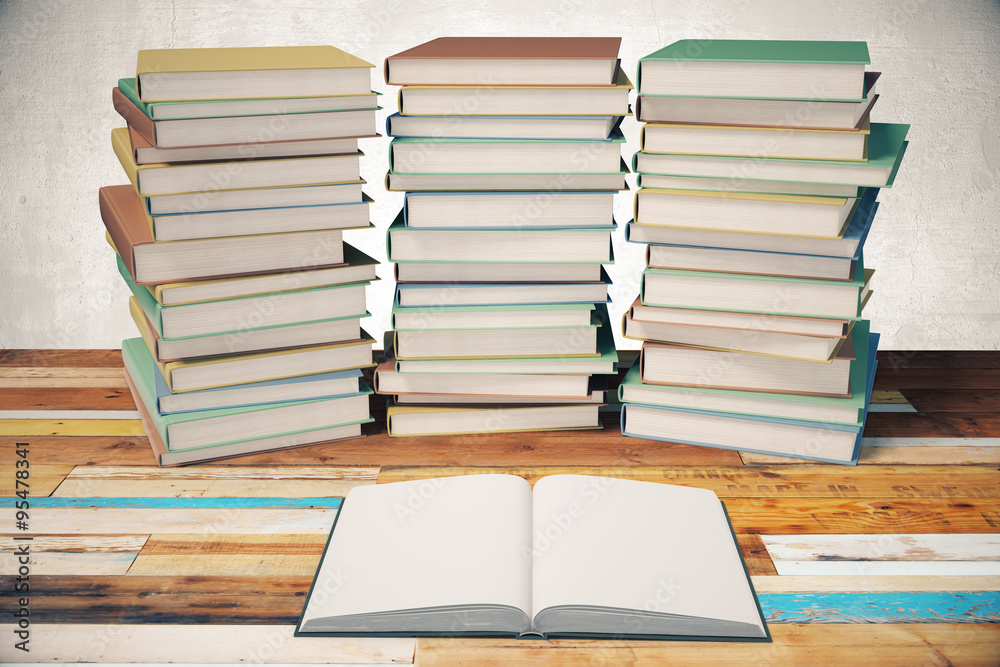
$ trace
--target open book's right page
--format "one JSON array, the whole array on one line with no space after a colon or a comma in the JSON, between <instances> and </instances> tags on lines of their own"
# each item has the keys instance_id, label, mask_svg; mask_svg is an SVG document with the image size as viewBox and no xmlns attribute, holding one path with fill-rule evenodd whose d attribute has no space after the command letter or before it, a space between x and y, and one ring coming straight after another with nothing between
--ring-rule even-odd
<instances>
[{"instance_id":1,"label":"open book's right page","mask_svg":"<svg viewBox=\"0 0 1000 667\"><path fill-rule=\"evenodd\" d=\"M602 621L609 634L697 634L727 636L743 623L759 627L736 630L749 636L764 637L763 622L723 507L716 494L709 490L611 478L571 475L546 476L534 486L533 513L533 617L548 608L566 606L629 610L624 616L613 614ZM549 634L580 632L569 619L536 630ZM650 613L677 616L676 632L656 631L671 619L650 619ZM582 616L590 616L596 611L586 610ZM700 619L722 621L704 623ZM545 614L553 622L556 616Z\"/></svg>"}]
</instances>

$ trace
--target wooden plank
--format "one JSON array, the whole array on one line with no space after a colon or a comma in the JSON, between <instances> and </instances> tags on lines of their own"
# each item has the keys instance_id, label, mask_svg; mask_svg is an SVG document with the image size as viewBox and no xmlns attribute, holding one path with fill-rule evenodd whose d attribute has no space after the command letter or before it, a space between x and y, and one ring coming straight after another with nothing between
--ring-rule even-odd
<instances>
[{"instance_id":1,"label":"wooden plank","mask_svg":"<svg viewBox=\"0 0 1000 667\"><path fill-rule=\"evenodd\" d=\"M0 367L0 389L58 389L95 388L103 390L116 389L128 391L127 384L123 373L115 371L96 376L91 373L89 369L79 369L83 372L72 374L38 375L18 375L6 376L1 373L5 370Z\"/></svg>"},{"instance_id":2,"label":"wooden plank","mask_svg":"<svg viewBox=\"0 0 1000 667\"><path fill-rule=\"evenodd\" d=\"M249 534L157 534L150 536L142 550L142 554L156 556L185 555L195 556L202 555L222 556L239 554L248 555L270 555L274 554L315 556L321 554L327 539L327 535L315 534L311 535Z\"/></svg>"},{"instance_id":3,"label":"wooden plank","mask_svg":"<svg viewBox=\"0 0 1000 667\"><path fill-rule=\"evenodd\" d=\"M298 618L313 576L285 577L126 576L57 576L40 575L31 577L31 614L50 623L112 623L171 624L230 623L235 625L272 624L294 624ZM12 576L0 576L0 604L9 605L15 595Z\"/></svg>"},{"instance_id":4,"label":"wooden plank","mask_svg":"<svg viewBox=\"0 0 1000 667\"><path fill-rule=\"evenodd\" d=\"M234 554L219 556L212 555L184 556L147 556L141 553L128 571L128 575L191 576L234 576L265 577L314 576L319 565L321 555L305 556L283 555L256 555Z\"/></svg>"},{"instance_id":5,"label":"wooden plank","mask_svg":"<svg viewBox=\"0 0 1000 667\"><path fill-rule=\"evenodd\" d=\"M723 498L747 497L768 498L829 498L852 497L905 498L1000 498L1000 471L993 467L902 466L871 468L808 464L784 465L772 469L752 466L724 467L668 467L650 466L642 468L607 467L507 467L501 472L522 476L533 484L542 476L557 474L577 474L634 479L710 489ZM382 467L379 483L461 475L497 473L498 469L487 467Z\"/></svg>"},{"instance_id":6,"label":"wooden plank","mask_svg":"<svg viewBox=\"0 0 1000 667\"><path fill-rule=\"evenodd\" d=\"M769 553L759 534L748 533L737 534L738 543L748 571L751 576L765 576L777 574Z\"/></svg>"},{"instance_id":7,"label":"wooden plank","mask_svg":"<svg viewBox=\"0 0 1000 667\"><path fill-rule=\"evenodd\" d=\"M905 393L906 400L921 412L957 412L961 413L984 412L1000 412L1000 389L959 390L942 388L932 389L907 389Z\"/></svg>"},{"instance_id":8,"label":"wooden plank","mask_svg":"<svg viewBox=\"0 0 1000 667\"><path fill-rule=\"evenodd\" d=\"M38 623L31 626L30 653L21 656L3 652L13 650L9 641L0 646L0 657L5 660L56 663L88 662L109 664L148 663L153 655L158 663L203 664L210 663L249 664L381 664L385 663L408 664L413 661L415 640L411 638L310 638L305 640L292 637L294 627L290 625L147 625ZM14 624L3 624L0 628L5 637L13 637Z\"/></svg>"},{"instance_id":9,"label":"wooden plank","mask_svg":"<svg viewBox=\"0 0 1000 667\"><path fill-rule=\"evenodd\" d=\"M337 465L341 466L418 465L456 466L469 465L504 466L535 465L579 465L641 467L651 465L692 466L741 465L738 452L621 437L616 421L614 426L609 422L603 431L577 431L519 434L472 435L426 438L389 438L384 432L384 424L366 425L373 436L315 445L302 448L252 455L206 465L230 466L235 464L252 466L297 465ZM58 436L36 436L31 439L33 461L90 465L150 465L154 462L146 438L137 436L119 437L76 437L71 440ZM0 449L18 438L0 435Z\"/></svg>"},{"instance_id":10,"label":"wooden plank","mask_svg":"<svg viewBox=\"0 0 1000 667\"><path fill-rule=\"evenodd\" d=\"M900 368L896 372L884 371L881 364L874 380L875 389L896 389L905 392L911 389L936 389L944 387L963 390L994 389L1000 384L1000 369L994 368L959 367L938 367L924 368L912 367ZM968 364L972 360L965 360L962 364Z\"/></svg>"},{"instance_id":11,"label":"wooden plank","mask_svg":"<svg viewBox=\"0 0 1000 667\"><path fill-rule=\"evenodd\" d=\"M993 350L881 350L876 354L879 361L878 374L888 375L910 369L1000 369L1000 352Z\"/></svg>"},{"instance_id":12,"label":"wooden plank","mask_svg":"<svg viewBox=\"0 0 1000 667\"><path fill-rule=\"evenodd\" d=\"M778 575L830 576L856 576L860 577L897 575L922 576L1000 576L1000 562L975 560L971 561L930 561L904 560L892 561L888 560L868 561L834 561L828 562L809 560L775 560L774 564Z\"/></svg>"},{"instance_id":13,"label":"wooden plank","mask_svg":"<svg viewBox=\"0 0 1000 667\"><path fill-rule=\"evenodd\" d=\"M125 438L110 436L35 436L30 438L32 465L42 464L111 465L123 466L127 465L146 466L155 465L155 460L145 436L139 437L132 436ZM24 438L0 436L0 452L10 451L15 442L24 440Z\"/></svg>"},{"instance_id":14,"label":"wooden plank","mask_svg":"<svg viewBox=\"0 0 1000 667\"><path fill-rule=\"evenodd\" d=\"M900 591L919 592L1000 591L1000 576L908 576L904 575L848 576L811 576L784 575L780 576L752 576L753 585L757 593L786 592L891 592Z\"/></svg>"},{"instance_id":15,"label":"wooden plank","mask_svg":"<svg viewBox=\"0 0 1000 667\"><path fill-rule=\"evenodd\" d=\"M18 419L0 421L0 435L23 437L57 435L82 436L116 436L120 437L137 436L145 436L145 431L139 420L96 419L90 420L75 420Z\"/></svg>"},{"instance_id":16,"label":"wooden plank","mask_svg":"<svg viewBox=\"0 0 1000 667\"><path fill-rule=\"evenodd\" d=\"M0 388L0 407L6 410L49 410L54 409L77 410L111 410L134 411L136 407L128 388L83 387L77 388L54 387L50 388L23 387L21 388Z\"/></svg>"},{"instance_id":17,"label":"wooden plank","mask_svg":"<svg viewBox=\"0 0 1000 667\"><path fill-rule=\"evenodd\" d=\"M239 534L329 534L337 510L329 509L243 509L239 508L187 509L152 511L146 508L128 509L103 509L95 508L77 509L58 508L31 510L31 531L40 533L113 535L120 534L155 533L175 534L180 533Z\"/></svg>"},{"instance_id":18,"label":"wooden plank","mask_svg":"<svg viewBox=\"0 0 1000 667\"><path fill-rule=\"evenodd\" d=\"M17 349L7 350L5 355L0 358L0 367L17 366L57 367L74 366L97 368L121 368L123 364L120 349L112 348L110 349Z\"/></svg>"},{"instance_id":19,"label":"wooden plank","mask_svg":"<svg viewBox=\"0 0 1000 667\"><path fill-rule=\"evenodd\" d=\"M423 666L466 664L487 664L500 659L507 664L560 665L598 662L610 665L671 664L713 667L722 664L745 665L799 665L833 663L847 667L870 665L911 667L915 665L953 665L993 667L1000 661L1000 625L902 624L898 625L788 624L771 627L773 643L595 640L563 640L529 641L501 638L421 638L417 640L416 663Z\"/></svg>"},{"instance_id":20,"label":"wooden plank","mask_svg":"<svg viewBox=\"0 0 1000 667\"><path fill-rule=\"evenodd\" d=\"M737 532L747 532L767 534L821 533L840 534L875 533L977 533L1000 532L1000 514L995 511L995 500L977 501L973 499L831 499L819 498L807 500L792 498L732 498L726 500L726 506Z\"/></svg>"},{"instance_id":21,"label":"wooden plank","mask_svg":"<svg viewBox=\"0 0 1000 667\"><path fill-rule=\"evenodd\" d=\"M59 487L54 495L60 497L187 497L278 497L297 498L344 497L352 488L375 484L374 480L272 480L208 479L204 480L182 479L125 480L111 479L67 479Z\"/></svg>"},{"instance_id":22,"label":"wooden plank","mask_svg":"<svg viewBox=\"0 0 1000 667\"><path fill-rule=\"evenodd\" d=\"M29 409L27 410L0 410L0 421L29 420L132 420L140 418L137 410L45 410Z\"/></svg>"},{"instance_id":23,"label":"wooden plank","mask_svg":"<svg viewBox=\"0 0 1000 667\"><path fill-rule=\"evenodd\" d=\"M251 496L296 498L315 497L343 497L352 488L375 483L379 469L375 467L315 466L286 466L230 467L198 465L178 468L162 468L134 466L77 466L55 492L54 496L83 497L177 497L210 496L222 497Z\"/></svg>"},{"instance_id":24,"label":"wooden plank","mask_svg":"<svg viewBox=\"0 0 1000 667\"><path fill-rule=\"evenodd\" d=\"M895 389L880 389L873 390L871 398L871 405L908 405L909 401L902 393Z\"/></svg>"},{"instance_id":25,"label":"wooden plank","mask_svg":"<svg viewBox=\"0 0 1000 667\"><path fill-rule=\"evenodd\" d=\"M312 576L260 577L204 576L61 576L39 575L32 577L32 612L50 623L101 622L138 623L294 623L301 612L302 600L312 580ZM991 623L1000 621L1000 597L994 592L940 592L871 591L857 592L822 591L783 593L772 592L758 594L768 623L897 623L916 622ZM0 599L14 597L12 576L0 576Z\"/></svg>"},{"instance_id":26,"label":"wooden plank","mask_svg":"<svg viewBox=\"0 0 1000 667\"><path fill-rule=\"evenodd\" d=\"M871 535L864 534L854 535L797 534L793 535L761 535L762 541L773 560L816 561L870 561L877 560L896 561L900 560L941 561L1000 561L1000 534L926 535L893 534Z\"/></svg>"},{"instance_id":27,"label":"wooden plank","mask_svg":"<svg viewBox=\"0 0 1000 667\"><path fill-rule=\"evenodd\" d=\"M4 463L0 465L0 497L7 499L13 498L16 491L22 490L26 487L16 487L16 473L20 470L27 470L28 476L21 481L28 484L29 500L51 494L72 470L72 465L44 464L36 464L32 456L33 450L28 446L28 455L29 467L15 468L16 455L13 446L4 449L0 458Z\"/></svg>"},{"instance_id":28,"label":"wooden plank","mask_svg":"<svg viewBox=\"0 0 1000 667\"><path fill-rule=\"evenodd\" d=\"M32 532L31 549L32 553L42 552L91 553L114 552L137 552L144 547L148 539L148 535L58 535L40 534ZM0 535L0 552L9 552L16 548L17 543L24 544L14 539L14 534Z\"/></svg>"},{"instance_id":29,"label":"wooden plank","mask_svg":"<svg viewBox=\"0 0 1000 667\"><path fill-rule=\"evenodd\" d=\"M335 509L340 507L343 498L297 498L255 497L174 497L56 497L38 498L33 501L32 508L37 510L56 509L65 509L69 511L92 508L99 509L147 509L157 511L168 510L211 509L301 509L305 510L318 508Z\"/></svg>"},{"instance_id":30,"label":"wooden plank","mask_svg":"<svg viewBox=\"0 0 1000 667\"><path fill-rule=\"evenodd\" d=\"M123 575L127 573L137 554L118 552L90 553L67 553L35 552L33 548L29 560L30 576L44 575ZM19 559L12 557L0 559L0 575L16 575L20 566Z\"/></svg>"},{"instance_id":31,"label":"wooden plank","mask_svg":"<svg viewBox=\"0 0 1000 667\"><path fill-rule=\"evenodd\" d=\"M374 481L378 479L379 467L375 466L253 466L225 467L202 465L193 465L177 468L168 468L121 466L77 466L68 476L68 481L86 479L109 480L257 480L261 479L278 480L327 480Z\"/></svg>"},{"instance_id":32,"label":"wooden plank","mask_svg":"<svg viewBox=\"0 0 1000 667\"><path fill-rule=\"evenodd\" d=\"M943 437L947 438L982 437L995 438L1000 436L1000 413L870 413L866 421L865 437L911 437L916 438ZM996 381L1000 385L1000 373Z\"/></svg>"},{"instance_id":33,"label":"wooden plank","mask_svg":"<svg viewBox=\"0 0 1000 667\"><path fill-rule=\"evenodd\" d=\"M897 592L888 593L876 592L844 593L840 592L792 593L761 593L758 598L768 624L793 623L909 623L932 622L957 623L1000 623L1000 597L994 592Z\"/></svg>"},{"instance_id":34,"label":"wooden plank","mask_svg":"<svg viewBox=\"0 0 1000 667\"><path fill-rule=\"evenodd\" d=\"M1000 464L1000 447L977 447L956 446L954 447L884 447L862 448L858 464L873 465L917 464L936 465L942 464L969 465Z\"/></svg>"}]
</instances>

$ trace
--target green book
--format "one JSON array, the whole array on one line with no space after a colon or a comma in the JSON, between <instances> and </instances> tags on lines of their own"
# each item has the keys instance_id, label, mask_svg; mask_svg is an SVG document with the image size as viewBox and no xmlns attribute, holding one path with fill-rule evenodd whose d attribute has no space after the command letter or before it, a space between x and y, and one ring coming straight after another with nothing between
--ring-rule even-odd
<instances>
[{"instance_id":1,"label":"green book","mask_svg":"<svg viewBox=\"0 0 1000 667\"><path fill-rule=\"evenodd\" d=\"M755 274L743 274L647 268L643 271L640 298L643 305L793 316L858 320L873 271L865 271L863 254L857 259L853 280L847 281L780 277Z\"/></svg>"},{"instance_id":2,"label":"green book","mask_svg":"<svg viewBox=\"0 0 1000 667\"><path fill-rule=\"evenodd\" d=\"M200 336L238 334L259 330L305 323L305 321L255 327L241 327L240 314L220 319L219 330L201 334L179 333L174 331L185 326L183 321L170 319L180 317L187 320L192 312L204 312L207 303L229 306L244 304L254 312L253 299L262 298L259 294L185 304L170 305L164 306L156 300L149 289L135 283L120 257L116 255L117 266L120 274L148 320L161 338L176 340ZM369 282L325 286L279 293L279 299L274 302L280 304L282 300L293 298L298 295L334 296L334 290L359 289L363 293ZM321 320L326 321L367 316L367 311ZM253 321L248 313L242 324ZM216 313L208 313L207 317L215 317ZM219 308L218 313L226 312ZM220 323L229 320L228 324Z\"/></svg>"},{"instance_id":3,"label":"green book","mask_svg":"<svg viewBox=\"0 0 1000 667\"><path fill-rule=\"evenodd\" d=\"M367 396L372 391L362 382L363 391L346 396L207 410L161 415L156 409L155 386L155 364L142 338L133 338L122 341L122 352L125 368L138 394L135 399L142 402L152 424L169 451L179 451L210 448L258 439L278 437L349 424L358 424L370 421Z\"/></svg>"},{"instance_id":4,"label":"green book","mask_svg":"<svg viewBox=\"0 0 1000 667\"><path fill-rule=\"evenodd\" d=\"M328 111L377 109L379 92L358 95L304 98L285 98L187 101L179 102L144 102L139 99L135 78L121 78L118 82L118 89L144 113L153 120L186 119L319 112Z\"/></svg>"},{"instance_id":5,"label":"green book","mask_svg":"<svg viewBox=\"0 0 1000 667\"><path fill-rule=\"evenodd\" d=\"M632 163L633 169L639 173L672 176L691 176L721 178L732 178L733 174L750 173L757 180L876 187L891 187L908 144L906 137L910 126L906 124L884 123L871 123L868 146L867 159L863 161L815 160L806 159L667 154L634 153Z\"/></svg>"},{"instance_id":6,"label":"green book","mask_svg":"<svg viewBox=\"0 0 1000 667\"><path fill-rule=\"evenodd\" d=\"M637 72L637 86L640 95L652 94L715 97L744 97L768 99L805 99L847 101L859 101L864 95L864 66L871 63L867 43L858 41L702 40L689 39L675 42L640 59Z\"/></svg>"},{"instance_id":7,"label":"green book","mask_svg":"<svg viewBox=\"0 0 1000 667\"><path fill-rule=\"evenodd\" d=\"M641 383L641 370L638 361L629 369L619 386L618 398L622 402L759 416L843 424L861 427L864 416L869 368L869 345L855 344L855 357L850 366L850 397L843 398L783 393L758 392L645 384ZM851 330L856 341L868 341L871 322L860 319Z\"/></svg>"}]
</instances>

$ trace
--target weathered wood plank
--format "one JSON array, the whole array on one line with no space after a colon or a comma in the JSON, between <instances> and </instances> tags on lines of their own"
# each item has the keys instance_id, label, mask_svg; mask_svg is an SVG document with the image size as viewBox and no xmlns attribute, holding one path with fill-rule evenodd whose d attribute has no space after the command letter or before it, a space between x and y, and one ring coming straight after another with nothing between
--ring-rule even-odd
<instances>
[{"instance_id":1,"label":"weathered wood plank","mask_svg":"<svg viewBox=\"0 0 1000 667\"><path fill-rule=\"evenodd\" d=\"M115 552L81 553L57 552L39 552L32 549L28 565L32 577L39 575L126 575L136 556L136 553ZM0 559L0 575L16 575L20 566L18 559L10 557Z\"/></svg>"},{"instance_id":2,"label":"weathered wood plank","mask_svg":"<svg viewBox=\"0 0 1000 667\"><path fill-rule=\"evenodd\" d=\"M752 576L753 585L757 593L820 592L893 592L897 591L920 592L949 592L976 591L981 592L1000 591L1000 576L909 576L905 575L845 576L830 575L826 576L783 575L779 576Z\"/></svg>"},{"instance_id":3,"label":"weathered wood plank","mask_svg":"<svg viewBox=\"0 0 1000 667\"><path fill-rule=\"evenodd\" d=\"M104 419L80 420L16 419L0 421L0 435L22 437L62 435L67 436L115 436L119 437L138 436L145 436L145 431L139 419L132 420Z\"/></svg>"},{"instance_id":4,"label":"weathered wood plank","mask_svg":"<svg viewBox=\"0 0 1000 667\"><path fill-rule=\"evenodd\" d=\"M761 535L762 540L773 560L816 561L871 561L875 560L964 561L979 560L1000 562L1000 534L927 535L891 534L873 535L863 534L853 535L798 534L794 535Z\"/></svg>"},{"instance_id":5,"label":"weathered wood plank","mask_svg":"<svg viewBox=\"0 0 1000 667\"><path fill-rule=\"evenodd\" d=\"M839 561L826 562L811 560L775 560L774 565L779 575L829 576L856 576L860 577L881 576L1000 576L1000 562L979 560L969 561L921 561L915 560Z\"/></svg>"},{"instance_id":6,"label":"weathered wood plank","mask_svg":"<svg viewBox=\"0 0 1000 667\"><path fill-rule=\"evenodd\" d=\"M177 555L147 556L141 553L128 571L129 576L157 575L162 576L237 576L266 577L313 576L319 565L320 555L304 556L300 555L257 555L231 554L222 556L212 555L187 556Z\"/></svg>"},{"instance_id":7,"label":"weathered wood plank","mask_svg":"<svg viewBox=\"0 0 1000 667\"><path fill-rule=\"evenodd\" d=\"M793 623L913 623L928 622L951 623L1000 623L1000 597L994 592L865 592L861 593L817 592L813 593L762 593L758 597L768 624Z\"/></svg>"},{"instance_id":8,"label":"weathered wood plank","mask_svg":"<svg viewBox=\"0 0 1000 667\"><path fill-rule=\"evenodd\" d=\"M937 389L945 387L952 389L995 389L1000 383L1000 368L960 367L902 367L893 372L880 365L874 381L875 389L896 389L905 392L911 389ZM972 360L966 359L961 362L968 365Z\"/></svg>"},{"instance_id":9,"label":"weathered wood plank","mask_svg":"<svg viewBox=\"0 0 1000 667\"><path fill-rule=\"evenodd\" d=\"M463 664L486 664L500 656L508 664L564 665L597 662L610 665L667 664L716 666L722 664L745 665L801 665L822 663L827 656L840 665L877 665L906 667L945 664L994 667L1000 659L1000 625L901 624L897 625L799 624L778 624L771 628L773 643L656 642L612 640L569 640L527 641L502 638L421 638L417 640L417 664L427 666Z\"/></svg>"},{"instance_id":10,"label":"weathered wood plank","mask_svg":"<svg viewBox=\"0 0 1000 667\"><path fill-rule=\"evenodd\" d=\"M878 350L877 357L879 361L878 374L890 375L908 369L1000 369L1000 351L987 350Z\"/></svg>"},{"instance_id":11,"label":"weathered wood plank","mask_svg":"<svg viewBox=\"0 0 1000 667\"><path fill-rule=\"evenodd\" d=\"M147 542L148 535L61 535L39 534L33 531L30 550L34 553L38 552L91 553L114 552L139 552ZM14 539L14 534L0 535L0 550L5 553L13 550L17 544L24 544Z\"/></svg>"},{"instance_id":12,"label":"weathered wood plank","mask_svg":"<svg viewBox=\"0 0 1000 667\"><path fill-rule=\"evenodd\" d=\"M97 368L121 368L123 363L120 349L111 348L109 349L16 349L6 350L5 356L0 357L0 366L45 367L58 367L75 366Z\"/></svg>"},{"instance_id":13,"label":"weathered wood plank","mask_svg":"<svg viewBox=\"0 0 1000 667\"><path fill-rule=\"evenodd\" d=\"M0 410L110 410L135 411L133 398L127 388L84 387L78 388L55 387L51 388L24 387L20 388L0 388Z\"/></svg>"},{"instance_id":14,"label":"weathered wood plank","mask_svg":"<svg viewBox=\"0 0 1000 667\"><path fill-rule=\"evenodd\" d=\"M57 663L88 662L109 664L148 663L153 655L157 662L191 664L221 663L240 664L371 664L380 663L409 664L413 661L415 640L411 638L310 638L306 640L294 638L292 625L202 625L189 623L176 625L148 625L40 623L32 625L30 653L20 657L2 651L12 651L9 641L0 646L0 658L10 662L30 660L38 662ZM0 628L5 637L13 637L14 625L4 624Z\"/></svg>"},{"instance_id":15,"label":"weathered wood plank","mask_svg":"<svg viewBox=\"0 0 1000 667\"><path fill-rule=\"evenodd\" d=\"M240 554L247 555L298 555L315 556L321 554L327 539L327 535L317 534L308 535L254 534L158 534L150 536L142 550L142 554L154 556L185 555L194 556L203 555L220 556Z\"/></svg>"},{"instance_id":16,"label":"weathered wood plank","mask_svg":"<svg viewBox=\"0 0 1000 667\"><path fill-rule=\"evenodd\" d=\"M737 532L750 532L767 534L822 533L838 534L879 533L979 533L1000 532L1000 513L995 511L996 504L993 500L978 501L971 499L834 499L818 498L809 500L792 498L732 498L726 500L726 506Z\"/></svg>"},{"instance_id":17,"label":"weathered wood plank","mask_svg":"<svg viewBox=\"0 0 1000 667\"><path fill-rule=\"evenodd\" d=\"M13 446L9 446L0 455L0 484L0 497L7 499L13 498L16 491L25 490L24 486L17 487L17 477L15 476L18 471L27 471L27 478L22 477L22 482L28 484L29 501L33 498L47 496L52 493L69 473L72 469L72 465L44 464L36 464L32 455L33 451L28 447L28 458L29 466L18 468L14 466L17 458Z\"/></svg>"},{"instance_id":18,"label":"weathered wood plank","mask_svg":"<svg viewBox=\"0 0 1000 667\"><path fill-rule=\"evenodd\" d=\"M64 509L71 511L90 508L103 509L148 509L153 511L170 510L209 509L312 509L319 508L336 509L340 507L343 498L249 497L169 497L50 497L34 499L33 509Z\"/></svg>"},{"instance_id":19,"label":"weathered wood plank","mask_svg":"<svg viewBox=\"0 0 1000 667\"><path fill-rule=\"evenodd\" d=\"M418 465L458 466L465 465L504 466L535 465L573 465L641 467L649 465L693 466L742 465L737 452L621 437L617 427L607 425L604 431L586 431L458 436L426 438L390 438L383 433L361 438L248 456L207 464L216 466L333 465L345 466ZM90 436L86 437L34 436L31 440L33 461L87 465L151 465L154 461L145 437ZM11 436L0 436L0 450L18 438ZM376 431L385 424L367 430Z\"/></svg>"},{"instance_id":20,"label":"weathered wood plank","mask_svg":"<svg viewBox=\"0 0 1000 667\"><path fill-rule=\"evenodd\" d=\"M75 479L69 478L61 484L54 495L58 497L205 497L275 497L298 498L343 497L353 488L374 484L375 480L328 480L314 479L310 480L236 479L154 479L150 480L120 479Z\"/></svg>"},{"instance_id":21,"label":"weathered wood plank","mask_svg":"<svg viewBox=\"0 0 1000 667\"><path fill-rule=\"evenodd\" d=\"M761 576L776 575L777 573L766 546L759 535L750 533L737 534L738 543L748 571L751 576Z\"/></svg>"},{"instance_id":22,"label":"weathered wood plank","mask_svg":"<svg viewBox=\"0 0 1000 667\"><path fill-rule=\"evenodd\" d=\"M335 509L248 509L234 508L169 510L151 511L145 508L131 509L76 509L59 508L31 510L31 532L59 534L100 534L104 535L150 533L174 534L179 533L238 534L329 534L336 513Z\"/></svg>"},{"instance_id":23,"label":"weathered wood plank","mask_svg":"<svg viewBox=\"0 0 1000 667\"><path fill-rule=\"evenodd\" d=\"M69 473L67 481L87 479L106 480L292 480L336 480L373 481L378 479L379 467L375 466L234 466L225 467L204 465L193 465L177 468L167 468L123 466L77 466Z\"/></svg>"},{"instance_id":24,"label":"weathered wood plank","mask_svg":"<svg viewBox=\"0 0 1000 667\"><path fill-rule=\"evenodd\" d=\"M862 448L858 464L871 465L886 465L909 464L938 465L946 464L957 465L969 465L1000 464L1000 447L960 446L952 447L884 447Z\"/></svg>"},{"instance_id":25,"label":"weathered wood plank","mask_svg":"<svg viewBox=\"0 0 1000 667\"><path fill-rule=\"evenodd\" d=\"M993 438L1000 437L1000 414L992 413L868 413L865 429L865 437L906 437L925 438L934 437L943 438L984 437ZM996 380L1000 384L1000 375Z\"/></svg>"},{"instance_id":26,"label":"weathered wood plank","mask_svg":"<svg viewBox=\"0 0 1000 667\"><path fill-rule=\"evenodd\" d=\"M642 468L604 467L506 467L501 472L522 476L533 484L542 476L559 474L579 474L626 478L711 489L723 498L747 497L770 498L829 498L852 497L903 498L1000 498L1000 471L992 467L904 466L871 468L808 464L784 465L773 468L751 466L715 467L671 467L649 466ZM398 467L386 466L381 469L379 483L460 475L497 473L497 467Z\"/></svg>"},{"instance_id":27,"label":"weathered wood plank","mask_svg":"<svg viewBox=\"0 0 1000 667\"><path fill-rule=\"evenodd\" d=\"M905 393L905 399L920 412L956 412L963 413L1000 412L1000 389L957 390L946 388L934 389L907 389Z\"/></svg>"}]
</instances>

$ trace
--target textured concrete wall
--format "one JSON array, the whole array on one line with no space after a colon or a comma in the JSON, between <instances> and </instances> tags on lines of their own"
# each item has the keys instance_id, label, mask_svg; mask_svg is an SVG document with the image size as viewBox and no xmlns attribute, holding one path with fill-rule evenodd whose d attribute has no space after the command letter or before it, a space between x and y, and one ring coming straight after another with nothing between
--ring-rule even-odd
<instances>
[{"instance_id":1,"label":"textured concrete wall","mask_svg":"<svg viewBox=\"0 0 1000 667\"><path fill-rule=\"evenodd\" d=\"M887 348L1000 349L1000 263L997 248L1000 241L1000 4L995 0L862 0L777 2L770 0L682 0L674 2L481 0L445 3L428 0L358 0L341 2L248 0L146 0L140 3L121 0L0 0L0 347L113 347L135 332L127 312L127 295L105 240L97 206L97 187L127 182L110 149L109 130L123 123L110 106L110 90L119 77L133 75L137 50L146 48L304 44L334 44L380 65L385 56L440 35L622 35L621 59L630 74L640 56L681 38L867 39L874 68L883 71L875 120L911 123L911 144L895 187L882 193L882 206L866 250L866 262L877 269L874 297L866 311ZM384 261L384 230L401 204L401 195L383 191L387 141L366 141L363 169L378 231L347 233L348 241ZM614 311L618 316L635 297L643 248L625 243L621 229L615 238ZM379 269L383 281L369 288L370 332L377 337L387 325L392 289L390 266ZM380 118L395 110L395 89L384 85L378 73L374 88L386 93ZM638 123L626 122L627 155L638 149ZM631 194L618 198L618 222L630 219Z\"/></svg>"}]
</instances>

